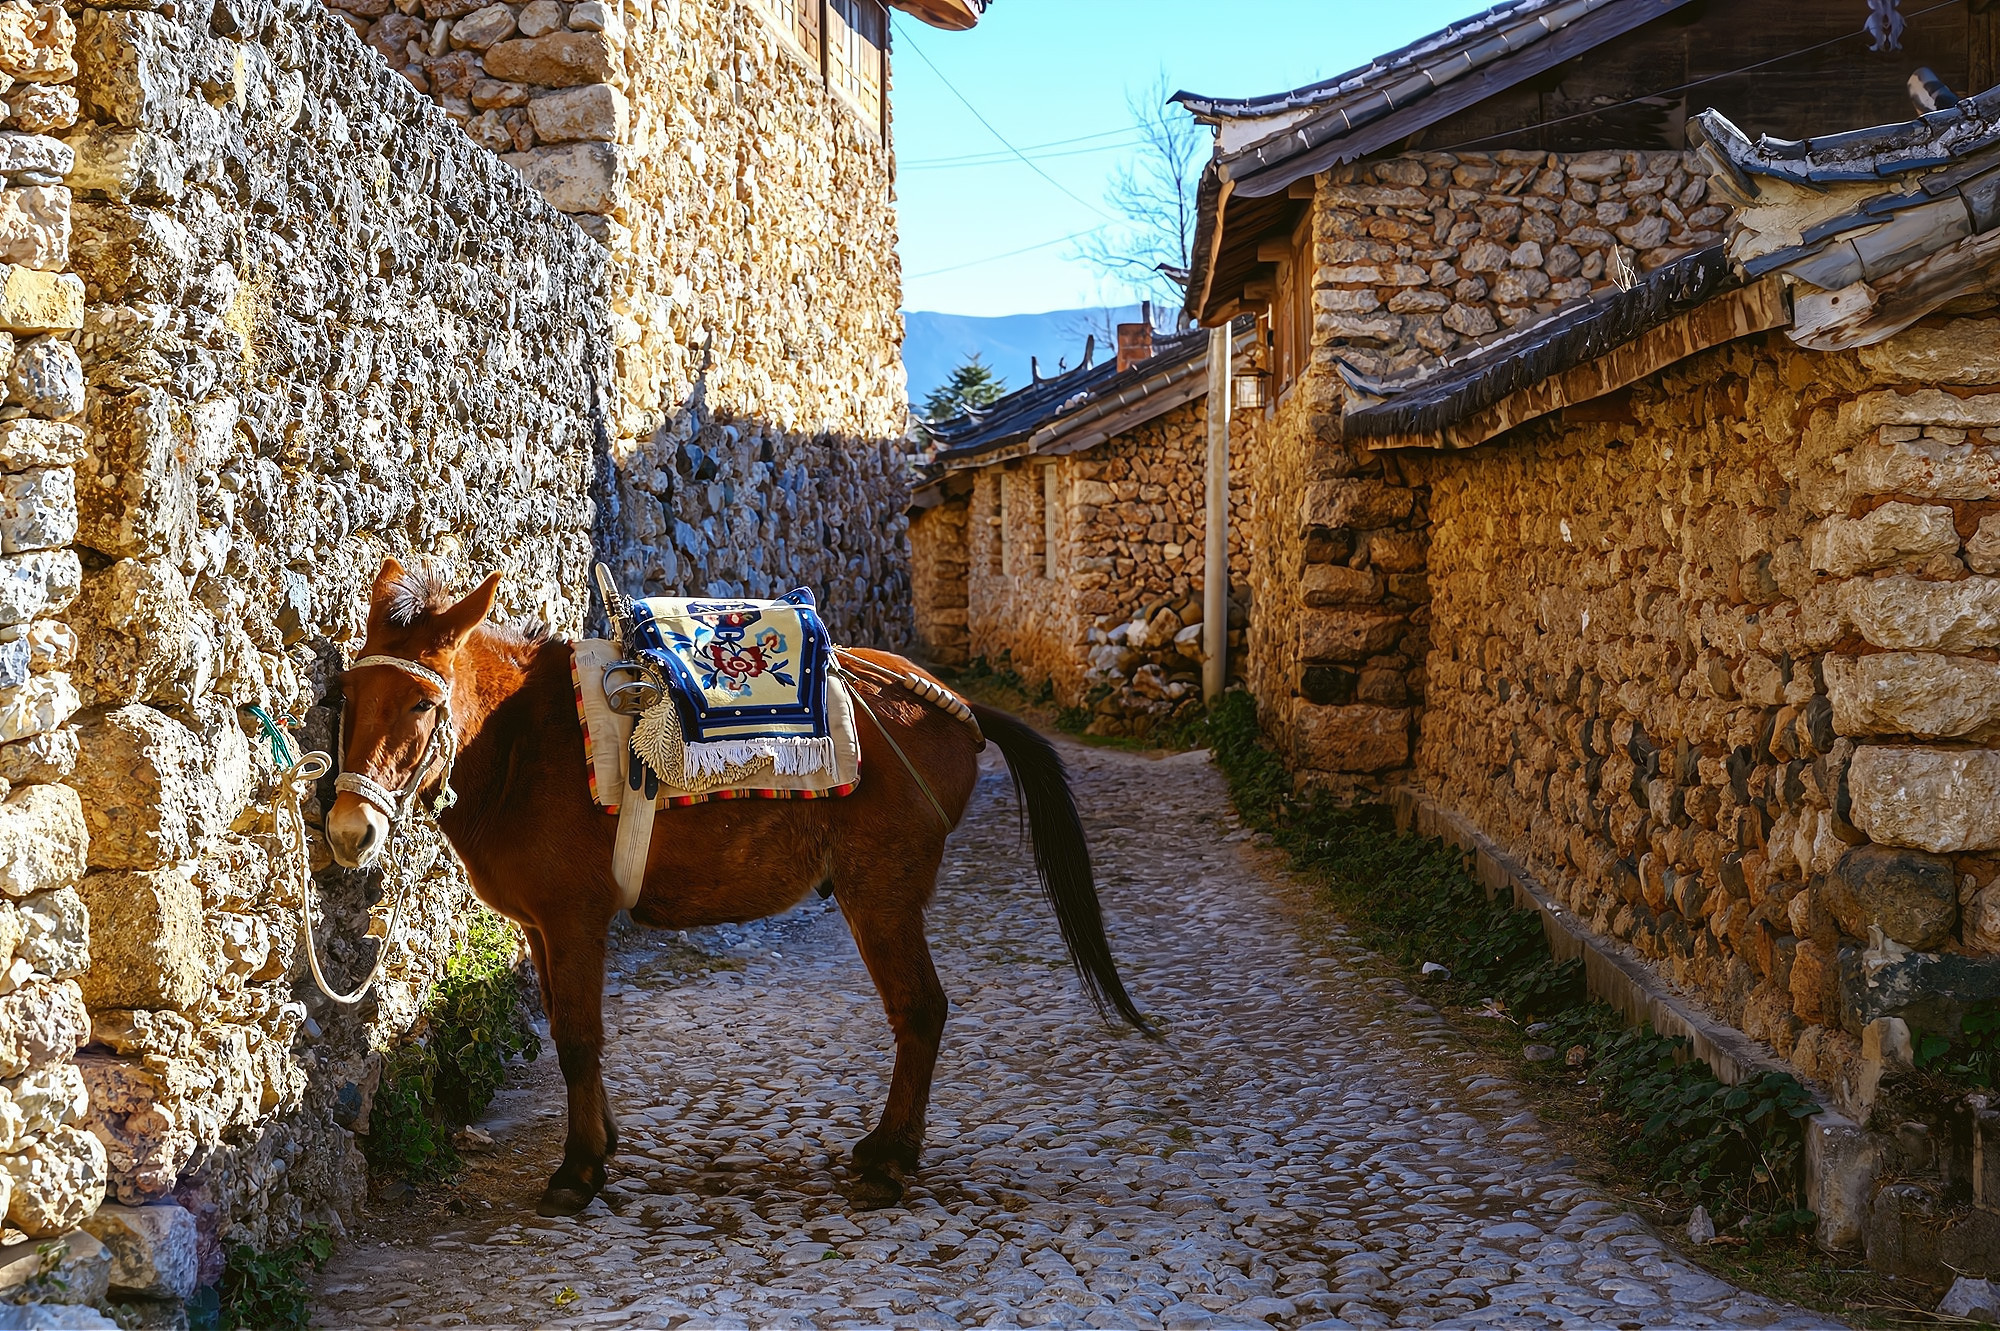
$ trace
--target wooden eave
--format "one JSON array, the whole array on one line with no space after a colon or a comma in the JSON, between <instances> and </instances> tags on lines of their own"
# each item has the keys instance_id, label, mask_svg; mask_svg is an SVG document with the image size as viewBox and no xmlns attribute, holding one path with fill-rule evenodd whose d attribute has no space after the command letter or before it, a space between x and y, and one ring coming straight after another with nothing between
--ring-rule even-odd
<instances>
[{"instance_id":1,"label":"wooden eave","mask_svg":"<svg viewBox=\"0 0 2000 1331\"><path fill-rule=\"evenodd\" d=\"M909 14L930 26L951 31L970 30L978 23L985 5L985 0L884 0L890 7Z\"/></svg>"}]
</instances>

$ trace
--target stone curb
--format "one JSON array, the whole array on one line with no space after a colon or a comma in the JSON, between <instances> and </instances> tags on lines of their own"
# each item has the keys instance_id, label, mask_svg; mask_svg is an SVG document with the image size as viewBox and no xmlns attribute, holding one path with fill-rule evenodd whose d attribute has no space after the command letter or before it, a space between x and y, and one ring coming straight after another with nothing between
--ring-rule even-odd
<instances>
[{"instance_id":1,"label":"stone curb","mask_svg":"<svg viewBox=\"0 0 2000 1331\"><path fill-rule=\"evenodd\" d=\"M1633 1025L1648 1022L1661 1034L1686 1038L1695 1052L1725 1084L1734 1084L1769 1070L1798 1076L1798 1071L1735 1028L1712 1018L1671 993L1642 963L1596 932L1558 901L1525 868L1462 815L1441 806L1428 795L1406 786L1386 792L1399 832L1438 837L1472 854L1474 875L1490 896L1509 889L1517 906L1540 913L1551 954L1559 960L1582 959L1588 993L1612 1006ZM1807 1198L1819 1218L1815 1239L1827 1250L1859 1251L1883 1155L1878 1139L1835 1108L1822 1088L1801 1076L1821 1110L1806 1123L1805 1160Z\"/></svg>"}]
</instances>

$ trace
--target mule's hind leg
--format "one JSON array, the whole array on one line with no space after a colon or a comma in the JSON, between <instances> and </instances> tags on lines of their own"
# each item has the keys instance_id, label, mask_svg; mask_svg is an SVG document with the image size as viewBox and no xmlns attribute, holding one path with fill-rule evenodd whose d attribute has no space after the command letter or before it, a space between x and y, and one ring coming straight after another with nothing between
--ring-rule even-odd
<instances>
[{"instance_id":1,"label":"mule's hind leg","mask_svg":"<svg viewBox=\"0 0 2000 1331\"><path fill-rule=\"evenodd\" d=\"M603 1043L602 1000L606 943L604 932L559 924L541 933L552 1008L548 1016L568 1094L569 1122L563 1162L548 1184L536 1210L543 1216L571 1215L585 1209L606 1183L606 1161L616 1146L616 1129L602 1082L601 1061Z\"/></svg>"},{"instance_id":2,"label":"mule's hind leg","mask_svg":"<svg viewBox=\"0 0 2000 1331\"><path fill-rule=\"evenodd\" d=\"M948 1007L947 997L936 973L924 929L923 902L928 893L928 882L906 897L873 883L868 890L874 901L856 901L843 891L840 899L856 944L880 994L897 1046L889 1096L877 1127L855 1145L852 1162L861 1178L855 1201L866 1210L895 1204L904 1194L903 1178L918 1168L928 1101Z\"/></svg>"}]
</instances>

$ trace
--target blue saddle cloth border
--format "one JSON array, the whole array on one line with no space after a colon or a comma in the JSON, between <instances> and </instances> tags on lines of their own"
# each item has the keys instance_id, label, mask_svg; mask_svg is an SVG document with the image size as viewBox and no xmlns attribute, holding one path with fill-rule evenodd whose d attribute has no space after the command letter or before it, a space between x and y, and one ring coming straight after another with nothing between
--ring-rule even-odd
<instances>
[{"instance_id":1,"label":"blue saddle cloth border","mask_svg":"<svg viewBox=\"0 0 2000 1331\"><path fill-rule=\"evenodd\" d=\"M660 668L667 677L687 742L710 742L725 739L799 737L795 731L771 732L769 724L812 725L812 739L831 736L825 692L832 645L810 589L799 588L777 599L777 603L798 607L803 636L796 655L803 701L795 704L748 707L710 707L697 677L679 653L669 648L659 625L642 599L632 603L636 655ZM740 612L761 609L760 603L737 599L714 598L690 602L689 614Z\"/></svg>"}]
</instances>

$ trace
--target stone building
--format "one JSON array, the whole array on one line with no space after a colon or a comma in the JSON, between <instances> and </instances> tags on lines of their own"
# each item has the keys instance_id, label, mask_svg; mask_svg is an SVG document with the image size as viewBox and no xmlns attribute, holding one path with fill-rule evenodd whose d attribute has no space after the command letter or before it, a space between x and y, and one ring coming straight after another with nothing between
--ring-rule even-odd
<instances>
[{"instance_id":1,"label":"stone building","mask_svg":"<svg viewBox=\"0 0 2000 1331\"><path fill-rule=\"evenodd\" d=\"M1992 177L2000 96L1958 101L1949 89L1995 82L1993 16L1952 8L1909 13L1900 43L1838 42L1851 17L1817 8L1524 3L1499 7L1338 80L1251 102L1181 99L1218 128L1204 196L1189 310L1210 323L1252 311L1272 330L1277 390L1256 445L1250 679L1264 723L1305 779L1351 799L1392 800L1406 819L1476 851L1483 876L1541 909L1557 948L1584 957L1597 992L1695 1042L1725 1076L1789 1065L1822 1089L1808 1160L1821 1240L1891 1269L1991 1270L2000 1246L2000 1182L1985 1164L1994 1127L1971 1100L1937 1109L1928 1136L1877 1132L1877 1096L1924 1034L1950 1036L1971 1007L2000 999L1990 708L1990 500L1986 388L1995 382ZM1405 672L1407 705L1364 704L1347 682L1383 668ZM1776 61L1804 78L1732 73ZM1368 576L1368 594L1317 601Z\"/></svg>"},{"instance_id":2,"label":"stone building","mask_svg":"<svg viewBox=\"0 0 2000 1331\"><path fill-rule=\"evenodd\" d=\"M358 1149L387 1048L420 1031L428 987L463 934L469 895L454 859L420 828L400 869L417 887L380 985L360 1008L335 1007L303 975L300 886L274 816L276 766L261 718L287 723L308 747L336 749L340 668L361 640L363 591L384 554L427 563L457 586L503 571L502 610L580 632L593 555L647 590L760 593L812 584L844 639L894 644L907 638L906 492L887 102L887 15L870 0L768 5L706 0L330 11L312 0L97 9L3 0L0 20L0 376L0 1061L0 1207L23 1248L0 1246L0 1299L20 1297L38 1244L61 1236L63 1298L180 1298L218 1275L225 1243L283 1244L310 1220L338 1225L367 1187ZM336 984L365 975L395 882L335 868L315 843L320 934ZM974 0L907 0L926 21L969 27Z\"/></svg>"},{"instance_id":3,"label":"stone building","mask_svg":"<svg viewBox=\"0 0 2000 1331\"><path fill-rule=\"evenodd\" d=\"M911 537L918 647L928 660L962 666L974 658L1017 672L1030 687L1050 686L1059 707L1088 710L1091 734L1138 734L1201 697L1209 337L1203 330L1156 339L1149 322L1121 326L1118 356L1040 380L986 407L929 428L939 446L926 481L915 493ZM1230 489L1230 654L1239 656L1251 608L1240 584L1249 567L1249 494L1239 480ZM1238 478L1248 461L1249 425L1241 418L1231 422L1231 459ZM1254 347L1238 359L1247 374L1255 362Z\"/></svg>"}]
</instances>

